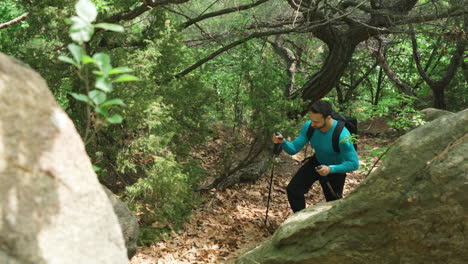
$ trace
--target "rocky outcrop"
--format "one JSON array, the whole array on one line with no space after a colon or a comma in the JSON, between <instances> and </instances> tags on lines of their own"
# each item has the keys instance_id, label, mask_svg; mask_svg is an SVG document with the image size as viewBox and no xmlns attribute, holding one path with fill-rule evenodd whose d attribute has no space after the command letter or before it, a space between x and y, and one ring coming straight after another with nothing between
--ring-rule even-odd
<instances>
[{"instance_id":1,"label":"rocky outcrop","mask_svg":"<svg viewBox=\"0 0 468 264\"><path fill-rule=\"evenodd\" d=\"M130 211L126 204L119 199L115 194L106 187L102 185L102 186L112 205L115 213L117 215L120 226L122 230L128 257L130 259L134 256L137 250L137 245L139 229L138 221L134 214Z\"/></svg>"},{"instance_id":2,"label":"rocky outcrop","mask_svg":"<svg viewBox=\"0 0 468 264\"><path fill-rule=\"evenodd\" d=\"M0 263L32 263L36 264L49 263L95 263L104 264L128 263L122 232L110 203L98 181L81 140L71 121L55 102L44 81L38 74L22 65L18 62L0 53L0 225Z\"/></svg>"},{"instance_id":3,"label":"rocky outcrop","mask_svg":"<svg viewBox=\"0 0 468 264\"><path fill-rule=\"evenodd\" d=\"M468 239L468 167L466 161L468 157L468 110L454 114L443 116L428 124L419 127L398 139L389 151L387 157L379 168L373 173L352 193L345 199L313 206L293 215L284 222L271 238L239 258L236 263L240 264L255 263L276 263L280 264L297 263L331 264L336 263L439 263L462 264L468 259L467 243Z\"/></svg>"},{"instance_id":4,"label":"rocky outcrop","mask_svg":"<svg viewBox=\"0 0 468 264\"><path fill-rule=\"evenodd\" d=\"M440 117L445 115L452 114L452 112L440 109L434 108L428 108L421 110L421 111L424 116L424 120L428 121L432 121Z\"/></svg>"}]
</instances>

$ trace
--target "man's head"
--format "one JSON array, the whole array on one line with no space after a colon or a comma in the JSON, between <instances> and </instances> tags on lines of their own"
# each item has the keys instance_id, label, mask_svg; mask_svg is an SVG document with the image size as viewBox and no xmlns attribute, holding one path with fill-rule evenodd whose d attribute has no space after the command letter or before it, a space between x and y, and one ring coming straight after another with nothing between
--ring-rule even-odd
<instances>
[{"instance_id":1,"label":"man's head","mask_svg":"<svg viewBox=\"0 0 468 264\"><path fill-rule=\"evenodd\" d=\"M312 122L312 126L316 129L323 129L327 128L330 124L331 118L332 120L331 115L333 111L332 107L330 103L326 101L319 100L310 106L309 111L310 109L310 119Z\"/></svg>"}]
</instances>

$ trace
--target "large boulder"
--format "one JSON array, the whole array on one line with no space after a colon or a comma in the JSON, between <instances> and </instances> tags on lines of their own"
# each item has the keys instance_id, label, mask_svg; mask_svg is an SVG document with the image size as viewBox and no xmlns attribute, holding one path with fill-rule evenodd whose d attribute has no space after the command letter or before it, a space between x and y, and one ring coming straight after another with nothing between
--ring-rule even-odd
<instances>
[{"instance_id":1,"label":"large boulder","mask_svg":"<svg viewBox=\"0 0 468 264\"><path fill-rule=\"evenodd\" d=\"M239 258L236 263L240 264L253 263L276 263L280 264L297 263L331 264L336 263L444 263L457 264L467 263L468 257L468 180L467 176L468 166L468 110L454 114L443 116L432 122L416 129L401 137L390 149L387 157L379 168L373 173L352 193L345 199L313 206L293 215L284 222L271 238Z\"/></svg>"},{"instance_id":2,"label":"large boulder","mask_svg":"<svg viewBox=\"0 0 468 264\"><path fill-rule=\"evenodd\" d=\"M44 80L35 72L25 67L20 63L0 53L0 226L0 263L32 263L36 264L49 263L65 264L70 263L107 263L111 264L128 263L122 232L109 200L100 185L95 174L82 142L72 122L55 102Z\"/></svg>"},{"instance_id":3,"label":"large boulder","mask_svg":"<svg viewBox=\"0 0 468 264\"><path fill-rule=\"evenodd\" d=\"M137 245L139 230L139 226L138 221L134 214L130 211L127 205L123 202L111 191L106 187L102 186L112 205L115 213L117 215L120 226L121 227L127 250L127 255L130 260L135 254L137 250Z\"/></svg>"},{"instance_id":4,"label":"large boulder","mask_svg":"<svg viewBox=\"0 0 468 264\"><path fill-rule=\"evenodd\" d=\"M426 108L422 110L421 110L424 120L428 121L432 121L442 116L452 114L452 112L445 110L434 108Z\"/></svg>"}]
</instances>

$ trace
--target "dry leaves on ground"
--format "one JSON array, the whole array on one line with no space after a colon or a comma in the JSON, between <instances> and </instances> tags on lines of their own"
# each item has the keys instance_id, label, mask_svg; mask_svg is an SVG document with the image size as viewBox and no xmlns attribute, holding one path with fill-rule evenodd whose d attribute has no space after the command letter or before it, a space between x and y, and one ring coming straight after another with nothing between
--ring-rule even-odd
<instances>
[{"instance_id":1,"label":"dry leaves on ground","mask_svg":"<svg viewBox=\"0 0 468 264\"><path fill-rule=\"evenodd\" d=\"M194 210L189 220L181 231L173 233L170 239L158 242L147 248L141 248L131 260L131 264L154 264L205 263L229 263L242 253L253 247L272 235L274 231L286 218L292 214L287 201L285 188L290 179L300 165L299 161L302 157L291 157L283 153L276 164L267 225L264 225L271 171L264 175L254 184L239 184L233 188L220 191L212 190L207 194L203 203ZM344 193L345 197L362 182L365 173L359 172L348 173ZM319 184L315 182L306 197L308 206L325 201ZM360 140L360 145L365 144L373 146L384 145L388 142L375 142L370 138ZM359 155L364 155L370 151L361 147Z\"/></svg>"}]
</instances>

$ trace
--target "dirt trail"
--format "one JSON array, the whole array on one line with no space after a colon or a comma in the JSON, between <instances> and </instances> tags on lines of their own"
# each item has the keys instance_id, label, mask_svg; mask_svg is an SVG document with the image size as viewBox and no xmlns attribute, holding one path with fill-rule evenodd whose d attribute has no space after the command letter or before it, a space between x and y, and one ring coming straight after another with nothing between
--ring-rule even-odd
<instances>
[{"instance_id":1,"label":"dirt trail","mask_svg":"<svg viewBox=\"0 0 468 264\"><path fill-rule=\"evenodd\" d=\"M220 263L230 263L238 256L272 235L275 229L292 213L288 205L285 189L290 179L300 165L301 156L289 156L283 152L275 166L274 182L267 226L264 225L270 175L269 171L254 184L243 184L221 191L213 190L207 194L204 202L194 210L189 220L181 231L173 233L170 239L158 242L147 248L141 248L131 260L131 264ZM377 140L370 138L360 138L360 162L372 149L386 145L388 140ZM344 192L344 198L363 181L366 172L360 170L349 174L346 180ZM319 184L317 181L306 196L307 206L325 201ZM364 149L363 145L372 146Z\"/></svg>"}]
</instances>

